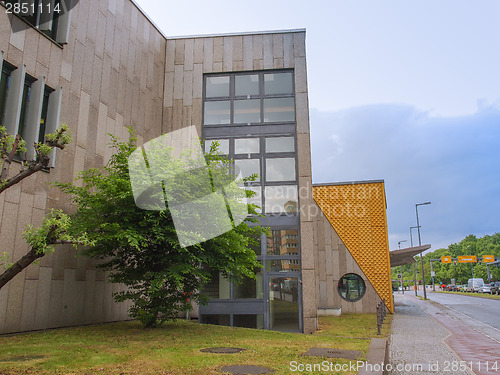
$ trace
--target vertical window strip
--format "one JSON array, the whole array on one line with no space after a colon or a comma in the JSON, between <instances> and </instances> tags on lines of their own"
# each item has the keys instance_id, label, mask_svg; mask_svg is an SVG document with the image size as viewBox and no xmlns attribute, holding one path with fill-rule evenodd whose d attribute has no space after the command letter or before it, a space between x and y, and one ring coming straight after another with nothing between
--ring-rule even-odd
<instances>
[{"instance_id":1,"label":"vertical window strip","mask_svg":"<svg viewBox=\"0 0 500 375\"><path fill-rule=\"evenodd\" d=\"M54 133L59 127L60 117L60 112L62 93L62 87L58 87L53 92L49 94L48 103L47 114L45 124L45 133L48 134ZM51 168L55 167L56 148L54 148L50 157L50 166Z\"/></svg>"},{"instance_id":2,"label":"vertical window strip","mask_svg":"<svg viewBox=\"0 0 500 375\"><path fill-rule=\"evenodd\" d=\"M26 121L26 125L23 136L26 143L27 155L27 160L35 160L35 151L34 144L39 141L40 123L42 115L42 109L45 87L45 76L40 76L38 80L31 85L30 105L29 103Z\"/></svg>"},{"instance_id":3,"label":"vertical window strip","mask_svg":"<svg viewBox=\"0 0 500 375\"><path fill-rule=\"evenodd\" d=\"M69 39L69 34L71 18L71 12L68 10L72 8L72 0L61 0L60 2L61 12L58 17L56 33L55 38L56 42L61 43L59 44L64 44L68 43Z\"/></svg>"},{"instance_id":4,"label":"vertical window strip","mask_svg":"<svg viewBox=\"0 0 500 375\"><path fill-rule=\"evenodd\" d=\"M21 109L25 79L26 68L24 64L20 64L20 66L11 73L10 83L7 94L4 121L4 125L9 133L14 135L18 134Z\"/></svg>"}]
</instances>

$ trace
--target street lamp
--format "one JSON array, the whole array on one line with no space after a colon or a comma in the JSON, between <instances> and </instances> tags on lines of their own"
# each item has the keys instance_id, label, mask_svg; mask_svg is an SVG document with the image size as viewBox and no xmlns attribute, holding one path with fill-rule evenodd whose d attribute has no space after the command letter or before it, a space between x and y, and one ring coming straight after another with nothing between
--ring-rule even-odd
<instances>
[{"instance_id":1,"label":"street lamp","mask_svg":"<svg viewBox=\"0 0 500 375\"><path fill-rule=\"evenodd\" d=\"M426 203L422 203L416 204L416 211L417 227L419 243L419 246L421 246L421 242L420 229L418 213L418 206L431 204L431 202L424 202ZM424 296L424 300L426 300L427 299L426 294L426 288L424 270L422 253L420 253L421 262L422 278L423 290Z\"/></svg>"},{"instance_id":2,"label":"street lamp","mask_svg":"<svg viewBox=\"0 0 500 375\"><path fill-rule=\"evenodd\" d=\"M403 265L400 266L401 276L401 286L402 292L404 295L404 288L403 271ZM406 242L408 241L406 240L401 240L403 241L398 241L398 249L401 249L401 243Z\"/></svg>"},{"instance_id":3,"label":"street lamp","mask_svg":"<svg viewBox=\"0 0 500 375\"><path fill-rule=\"evenodd\" d=\"M413 266L414 280L414 288L415 294L417 297L417 292L416 275L415 266L415 262L413 262ZM411 227L410 228L410 235L411 247L413 247L412 233L412 229L417 228L417 226L413 226Z\"/></svg>"}]
</instances>

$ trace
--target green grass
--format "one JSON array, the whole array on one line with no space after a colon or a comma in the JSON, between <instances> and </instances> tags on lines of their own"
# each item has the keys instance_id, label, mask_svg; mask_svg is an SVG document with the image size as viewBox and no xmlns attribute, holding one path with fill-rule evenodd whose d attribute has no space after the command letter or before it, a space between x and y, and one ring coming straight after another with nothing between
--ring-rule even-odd
<instances>
[{"instance_id":1,"label":"green grass","mask_svg":"<svg viewBox=\"0 0 500 375\"><path fill-rule=\"evenodd\" d=\"M274 369L277 375L290 373L290 362L318 364L326 359L299 356L311 347L323 347L340 349L361 350L364 354L361 360L365 360L370 338L377 337L376 314L346 314L340 317L325 317L320 320L320 329L315 335L309 335L207 325L182 320L166 323L157 329L145 329L137 322L125 322L45 331L0 337L0 375L17 374L162 374L220 374L220 366L234 364L250 364L264 366ZM220 346L232 346L248 349L238 354L221 354L201 353L200 349ZM391 316L387 316L381 337L388 337ZM335 363L349 363L348 360L328 359ZM342 375L354 373L342 371ZM313 375L321 372L306 372Z\"/></svg>"},{"instance_id":2,"label":"green grass","mask_svg":"<svg viewBox=\"0 0 500 375\"><path fill-rule=\"evenodd\" d=\"M475 293L461 292L441 291L435 291L431 293L440 293L464 295L474 297L484 298L495 299L500 299L500 295L493 295L485 293Z\"/></svg>"}]
</instances>

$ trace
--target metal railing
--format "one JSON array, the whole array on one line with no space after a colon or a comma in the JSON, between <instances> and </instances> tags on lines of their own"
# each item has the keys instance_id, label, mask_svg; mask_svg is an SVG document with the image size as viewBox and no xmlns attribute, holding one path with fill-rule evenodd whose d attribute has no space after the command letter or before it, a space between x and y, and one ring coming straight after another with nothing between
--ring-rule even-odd
<instances>
[{"instance_id":1,"label":"metal railing","mask_svg":"<svg viewBox=\"0 0 500 375\"><path fill-rule=\"evenodd\" d=\"M383 300L378 303L376 308L377 310L377 335L381 335L381 328L385 319L387 311L385 300L384 298Z\"/></svg>"}]
</instances>

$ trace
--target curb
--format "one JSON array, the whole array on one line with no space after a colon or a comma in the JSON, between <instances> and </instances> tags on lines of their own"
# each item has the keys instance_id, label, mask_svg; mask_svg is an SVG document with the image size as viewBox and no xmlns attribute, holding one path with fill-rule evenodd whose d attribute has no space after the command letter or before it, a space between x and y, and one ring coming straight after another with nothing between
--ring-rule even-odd
<instances>
[{"instance_id":1,"label":"curb","mask_svg":"<svg viewBox=\"0 0 500 375\"><path fill-rule=\"evenodd\" d=\"M367 366L364 366L358 373L358 375L372 374L379 375L387 375L386 364L389 363L389 340L384 338L372 338L367 354L367 360L366 362Z\"/></svg>"}]
</instances>

